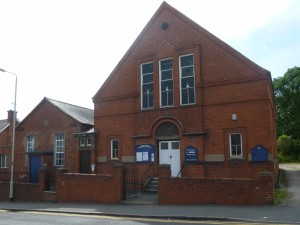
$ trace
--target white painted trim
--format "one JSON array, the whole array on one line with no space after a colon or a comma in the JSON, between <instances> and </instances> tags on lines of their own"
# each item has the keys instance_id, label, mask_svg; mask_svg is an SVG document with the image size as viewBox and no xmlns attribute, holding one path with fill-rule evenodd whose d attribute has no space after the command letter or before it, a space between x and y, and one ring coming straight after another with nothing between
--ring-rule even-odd
<instances>
[{"instance_id":1,"label":"white painted trim","mask_svg":"<svg viewBox=\"0 0 300 225\"><path fill-rule=\"evenodd\" d=\"M112 160L116 160L119 159L119 149L120 151L119 140L117 139L111 139L111 147L110 151L111 155L110 153L110 157ZM113 143L115 140L118 144L118 150L117 148L118 152L118 157L113 157Z\"/></svg>"},{"instance_id":2,"label":"white painted trim","mask_svg":"<svg viewBox=\"0 0 300 225\"><path fill-rule=\"evenodd\" d=\"M230 158L242 158L243 156L243 146L242 142L243 144L242 139L242 133L230 133L229 136L229 146L230 154ZM231 150L231 135L236 135L234 134L238 134L240 135L241 145L241 155L237 156L233 156Z\"/></svg>"},{"instance_id":3,"label":"white painted trim","mask_svg":"<svg viewBox=\"0 0 300 225\"><path fill-rule=\"evenodd\" d=\"M153 107L155 106L147 108L143 108L143 79L142 66L148 64L152 63L153 69L153 92L154 90L154 65L153 61L148 61L150 62L141 63L140 66L140 104L141 110L147 110L155 108ZM154 93L153 95L153 105L154 103Z\"/></svg>"},{"instance_id":4,"label":"white painted trim","mask_svg":"<svg viewBox=\"0 0 300 225\"><path fill-rule=\"evenodd\" d=\"M160 108L167 108L174 107L174 70L173 65L174 67L174 62L172 57L168 58L160 59L159 62L159 98L161 99L159 99ZM172 61L172 75L173 91L173 104L168 106L162 106L162 102L161 89L161 80L162 82L161 77L161 61L169 60L171 59Z\"/></svg>"},{"instance_id":5,"label":"white painted trim","mask_svg":"<svg viewBox=\"0 0 300 225\"><path fill-rule=\"evenodd\" d=\"M195 73L195 58L194 53L188 53L190 54L180 55L178 59L179 61L179 69L178 67L179 71L179 80L180 96L180 105L183 106L193 105L196 104L196 90ZM194 63L193 63L194 85L194 94L195 102L193 103L183 104L182 101L182 87L181 89L182 85L181 78L182 78L181 63L181 57L189 56L192 55L193 55L193 59Z\"/></svg>"},{"instance_id":6,"label":"white painted trim","mask_svg":"<svg viewBox=\"0 0 300 225\"><path fill-rule=\"evenodd\" d=\"M0 130L0 133L4 131L4 130L10 126L10 123L9 123L4 127L3 126L2 130Z\"/></svg>"}]
</instances>

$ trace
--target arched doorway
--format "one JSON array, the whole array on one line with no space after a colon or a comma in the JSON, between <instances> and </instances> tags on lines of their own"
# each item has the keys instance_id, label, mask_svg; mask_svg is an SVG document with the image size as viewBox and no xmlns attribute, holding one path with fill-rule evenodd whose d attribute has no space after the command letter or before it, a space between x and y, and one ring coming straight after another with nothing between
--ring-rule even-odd
<instances>
[{"instance_id":1,"label":"arched doorway","mask_svg":"<svg viewBox=\"0 0 300 225\"><path fill-rule=\"evenodd\" d=\"M156 137L158 141L159 151L159 164L167 164L171 166L171 176L174 177L180 176L180 172L181 168L180 163L180 150L179 131L176 125L170 122L166 122L162 124L157 128L156 133Z\"/></svg>"}]
</instances>

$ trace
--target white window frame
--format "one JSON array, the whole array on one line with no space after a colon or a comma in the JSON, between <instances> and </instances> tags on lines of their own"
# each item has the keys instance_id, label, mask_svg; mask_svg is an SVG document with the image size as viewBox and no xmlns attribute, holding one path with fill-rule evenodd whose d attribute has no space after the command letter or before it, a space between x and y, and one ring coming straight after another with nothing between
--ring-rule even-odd
<instances>
[{"instance_id":1,"label":"white window frame","mask_svg":"<svg viewBox=\"0 0 300 225\"><path fill-rule=\"evenodd\" d=\"M140 72L141 76L140 74L141 80L141 108L142 110L153 109L154 106L154 65L153 61L149 61L151 62L142 63L140 66ZM153 100L152 104L153 106L145 107L144 109L143 104L143 85L144 85L143 81L144 75L149 75L146 73L147 74L143 74L143 65L147 65L148 64L152 64L153 69L152 74L152 79L153 79L152 83L153 87L153 91L152 96L153 94ZM151 83L146 83L149 84Z\"/></svg>"},{"instance_id":2,"label":"white window frame","mask_svg":"<svg viewBox=\"0 0 300 225\"><path fill-rule=\"evenodd\" d=\"M54 165L57 166L64 166L65 162L65 134L61 133L57 133L59 134L55 134L55 148L54 161Z\"/></svg>"},{"instance_id":3,"label":"white window frame","mask_svg":"<svg viewBox=\"0 0 300 225\"><path fill-rule=\"evenodd\" d=\"M35 142L35 136L27 136L26 139L26 153L34 152Z\"/></svg>"},{"instance_id":4,"label":"white window frame","mask_svg":"<svg viewBox=\"0 0 300 225\"><path fill-rule=\"evenodd\" d=\"M8 156L5 154L1 154L0 156L0 160L1 168L4 169L8 168Z\"/></svg>"},{"instance_id":5,"label":"white window frame","mask_svg":"<svg viewBox=\"0 0 300 225\"><path fill-rule=\"evenodd\" d=\"M165 58L160 60L159 61L159 87L160 103L160 108L164 108L173 107L174 105L174 70L173 65L174 67L174 62L172 58ZM168 105L164 106L162 104L162 91L161 89L162 77L161 62L164 61L168 61L166 60L171 60L172 62L172 82L173 86L172 93L173 91L172 100L172 105Z\"/></svg>"},{"instance_id":6,"label":"white window frame","mask_svg":"<svg viewBox=\"0 0 300 225\"><path fill-rule=\"evenodd\" d=\"M91 146L92 144L92 138L91 137L87 137L86 140L86 144L87 146Z\"/></svg>"},{"instance_id":7,"label":"white window frame","mask_svg":"<svg viewBox=\"0 0 300 225\"><path fill-rule=\"evenodd\" d=\"M179 74L180 78L179 76L180 90L180 105L184 106L187 105L194 105L196 102L196 95L195 74L195 58L193 53L189 53L191 54L187 54L179 56ZM181 65L181 58L183 57L190 56L192 55L193 57L193 73L194 85L194 89L193 93L194 95L194 99L195 101L191 103L187 102L189 103L183 103L182 100L183 102L182 95L182 69L183 67ZM190 75L189 77L191 77Z\"/></svg>"},{"instance_id":8,"label":"white window frame","mask_svg":"<svg viewBox=\"0 0 300 225\"><path fill-rule=\"evenodd\" d=\"M119 144L119 140L117 139L112 139L111 142L111 159L115 160L119 158L119 148L120 148ZM113 149L113 143L116 142L117 142L118 147L117 149ZM116 151L117 156L116 158L115 153Z\"/></svg>"},{"instance_id":9,"label":"white window frame","mask_svg":"<svg viewBox=\"0 0 300 225\"><path fill-rule=\"evenodd\" d=\"M85 138L80 138L80 145L81 147L85 146L86 142Z\"/></svg>"},{"instance_id":10,"label":"white window frame","mask_svg":"<svg viewBox=\"0 0 300 225\"><path fill-rule=\"evenodd\" d=\"M243 157L243 153L242 140L242 133L233 133L229 134L229 140L230 154L230 158L241 158ZM233 155L232 152L232 148L233 146L231 142L231 136L234 135L240 135L240 140L241 154L239 155ZM237 146L239 145L234 145Z\"/></svg>"}]
</instances>

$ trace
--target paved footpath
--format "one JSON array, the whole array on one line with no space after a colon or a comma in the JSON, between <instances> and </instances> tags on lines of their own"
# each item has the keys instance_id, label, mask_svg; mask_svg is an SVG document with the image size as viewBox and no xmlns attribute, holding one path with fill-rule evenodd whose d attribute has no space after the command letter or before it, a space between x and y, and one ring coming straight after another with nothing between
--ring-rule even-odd
<instances>
[{"instance_id":1,"label":"paved footpath","mask_svg":"<svg viewBox=\"0 0 300 225\"><path fill-rule=\"evenodd\" d=\"M291 194L291 198L286 201L285 202L284 204L291 206L300 206L300 163L290 163L286 164L280 164L280 168L282 171L283 169L286 175L287 183L287 184L282 185L282 188L286 188L287 191Z\"/></svg>"},{"instance_id":2,"label":"paved footpath","mask_svg":"<svg viewBox=\"0 0 300 225\"><path fill-rule=\"evenodd\" d=\"M296 206L231 206L209 205L197 205L193 206L187 205L131 205L117 204L113 205L93 204L82 204L77 203L73 204L69 203L37 203L15 202L0 202L0 210L6 210L25 211L29 210L47 212L54 212L75 213L95 215L129 216L153 218L193 219L194 220L215 219L229 221L236 220L241 221L272 222L296 224L300 224L300 207Z\"/></svg>"}]
</instances>

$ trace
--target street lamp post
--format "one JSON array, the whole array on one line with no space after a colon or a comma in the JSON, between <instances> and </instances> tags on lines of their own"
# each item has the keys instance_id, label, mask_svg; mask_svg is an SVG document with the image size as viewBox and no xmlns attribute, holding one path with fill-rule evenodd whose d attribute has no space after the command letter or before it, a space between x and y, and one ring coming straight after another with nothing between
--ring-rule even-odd
<instances>
[{"instance_id":1,"label":"street lamp post","mask_svg":"<svg viewBox=\"0 0 300 225\"><path fill-rule=\"evenodd\" d=\"M16 120L16 107L17 89L17 76L16 74L0 68L1 73L2 72L6 72L11 74L15 76L15 91L14 108L13 125L13 131L12 144L11 167L10 187L9 195L10 201L13 201L13 189L14 181L13 183L14 173L14 160L15 142L15 138Z\"/></svg>"}]
</instances>

